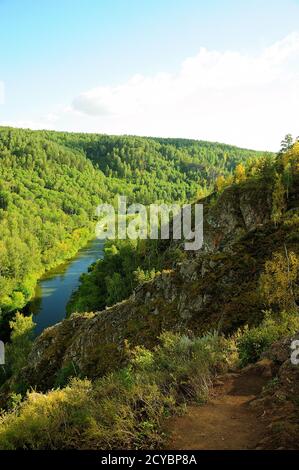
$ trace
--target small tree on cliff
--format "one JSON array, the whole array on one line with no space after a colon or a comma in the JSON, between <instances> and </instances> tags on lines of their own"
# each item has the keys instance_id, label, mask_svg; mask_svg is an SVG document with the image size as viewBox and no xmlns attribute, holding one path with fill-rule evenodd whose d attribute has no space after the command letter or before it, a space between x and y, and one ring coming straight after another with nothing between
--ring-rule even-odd
<instances>
[{"instance_id":1,"label":"small tree on cliff","mask_svg":"<svg viewBox=\"0 0 299 470\"><path fill-rule=\"evenodd\" d=\"M226 185L226 180L224 176L223 175L219 175L216 179L215 186L215 188L217 192L222 192L222 191Z\"/></svg>"},{"instance_id":2,"label":"small tree on cliff","mask_svg":"<svg viewBox=\"0 0 299 470\"><path fill-rule=\"evenodd\" d=\"M284 255L279 252L274 253L271 260L266 261L264 271L260 278L260 290L266 305L278 307L279 310L286 310L296 308L296 294L295 292L299 266L299 260L295 253L293 252L288 253L286 246Z\"/></svg>"},{"instance_id":3,"label":"small tree on cliff","mask_svg":"<svg viewBox=\"0 0 299 470\"><path fill-rule=\"evenodd\" d=\"M240 164L237 165L235 169L235 182L238 183L239 183L245 180L246 178L246 171L244 165L240 163Z\"/></svg>"},{"instance_id":4,"label":"small tree on cliff","mask_svg":"<svg viewBox=\"0 0 299 470\"><path fill-rule=\"evenodd\" d=\"M291 134L287 134L283 140L281 142L280 154L287 152L292 146L293 144L293 138Z\"/></svg>"}]
</instances>

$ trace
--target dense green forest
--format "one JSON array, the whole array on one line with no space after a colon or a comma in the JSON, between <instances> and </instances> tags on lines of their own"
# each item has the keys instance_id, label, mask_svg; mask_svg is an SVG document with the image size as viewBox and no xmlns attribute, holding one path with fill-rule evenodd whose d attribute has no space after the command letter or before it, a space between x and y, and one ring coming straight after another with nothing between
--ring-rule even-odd
<instances>
[{"instance_id":1,"label":"dense green forest","mask_svg":"<svg viewBox=\"0 0 299 470\"><path fill-rule=\"evenodd\" d=\"M131 201L137 201L147 204L155 200L167 202L182 201L189 201L210 192L218 175L230 176L237 164L244 163L261 156L265 152L255 152L228 145L194 140L147 138L131 136L111 136L91 134L65 134L52 132L44 135L68 147L74 148L84 153L88 159L108 177L126 181L126 186L129 182L133 187L132 193L126 188L126 193Z\"/></svg>"},{"instance_id":2,"label":"dense green forest","mask_svg":"<svg viewBox=\"0 0 299 470\"><path fill-rule=\"evenodd\" d=\"M92 163L78 152L45 139L41 133L9 129L1 129L0 139L0 307L4 313L24 306L33 293L37 278L47 269L75 254L79 247L85 244L92 234L93 229L92 220L95 208L99 200L111 197L111 190L106 183L104 175L93 167Z\"/></svg>"},{"instance_id":3,"label":"dense green forest","mask_svg":"<svg viewBox=\"0 0 299 470\"><path fill-rule=\"evenodd\" d=\"M72 256L93 236L95 212L97 205L104 201L112 202L117 194L126 194L130 202L136 201L146 203L158 201L189 201L205 195L213 189L217 177L230 178L238 162L247 162L261 156L261 152L255 152L221 144L173 139L157 139L125 136L121 137L90 134L80 134L0 128L0 318L4 318L12 312L23 307L33 294L37 279L47 270ZM113 295L111 301L120 296Z\"/></svg>"},{"instance_id":4,"label":"dense green forest","mask_svg":"<svg viewBox=\"0 0 299 470\"><path fill-rule=\"evenodd\" d=\"M263 224L244 232L241 238L236 234L232 250L209 253L192 259L170 241L107 242L104 259L93 266L90 273L83 277L81 287L73 299L82 310L91 310L106 304L113 304L127 295L135 282L157 279L143 285L141 295L112 307L108 312L76 314L58 325L54 331L47 330L37 341L32 350L31 334L34 326L31 318L18 314L11 323L12 331L11 343L7 346L7 373L0 378L3 411L0 417L0 449L68 449L159 448L167 442L163 428L165 419L182 411L188 402L203 404L208 398L213 381L229 370L245 372L250 367L265 367L265 362L279 367L277 375L265 375L266 384L256 401L261 406L260 419L271 409L266 425L267 445L276 449L283 443L286 448L298 445L298 367L292 369L289 358L290 341L298 331L299 267L298 238L299 216L299 142L289 144L274 158L261 158L245 167L238 165L233 173L217 182L220 188L207 198L209 207L223 207L222 196L230 199L232 218L236 217L233 201L235 194L246 194L247 209L258 206L265 194L272 195L266 203L270 211ZM236 310L230 310L227 319L233 327L228 335L220 330L218 319L214 318L213 328L198 336L177 312L176 305L187 287L186 302L193 305L194 299L200 297L200 288L212 286L212 302L216 305L220 294L219 279L230 297L230 304L236 302ZM103 349L102 339L110 334L115 342L124 335L123 356L118 360L120 345L109 344ZM165 269L177 260L183 260L186 269L193 265L193 273L200 272L198 277L190 277L190 272L183 273L178 265L173 269ZM84 345L84 359L81 371L73 355L82 358L82 332L88 338L99 339ZM159 331L159 320L169 316L173 321L168 331ZM197 314L193 321L201 324L204 319L202 304L196 303ZM55 381L46 387L43 372L45 367ZM143 335L151 336L150 346L142 344ZM150 307L145 306L145 293L149 294ZM290 411L287 417L281 413L281 406ZM241 296L237 296L239 283L244 287ZM252 323L252 306L258 314ZM152 313L152 306L159 308L158 315ZM71 356L66 353L71 343L73 348ZM203 275L202 262L208 261ZM255 373L261 375L266 370L261 368ZM126 315L128 320L123 322L118 319ZM105 363L107 372L99 372ZM137 336L136 345L129 341ZM227 305L223 302L220 307L224 311ZM174 292L176 300L169 302ZM245 315L240 326L240 314ZM130 328L133 336L126 337ZM115 283L109 281L116 274ZM39 388L32 392L32 384ZM37 365L40 375L35 375Z\"/></svg>"}]
</instances>

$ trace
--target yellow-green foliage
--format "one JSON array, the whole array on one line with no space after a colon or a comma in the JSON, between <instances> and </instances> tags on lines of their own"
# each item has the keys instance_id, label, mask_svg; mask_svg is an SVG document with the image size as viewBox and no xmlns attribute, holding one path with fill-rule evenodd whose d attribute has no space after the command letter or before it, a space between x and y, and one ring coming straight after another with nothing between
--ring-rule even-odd
<instances>
[{"instance_id":1,"label":"yellow-green foliage","mask_svg":"<svg viewBox=\"0 0 299 470\"><path fill-rule=\"evenodd\" d=\"M284 337L290 337L299 331L299 315L297 311L288 313L284 312L275 315L271 312L266 312L264 320L259 326L249 329L247 326L241 333L240 331L235 335L235 339L239 355L239 362L242 367L250 363L254 363L260 358L262 353L268 349L273 343Z\"/></svg>"},{"instance_id":2,"label":"yellow-green foliage","mask_svg":"<svg viewBox=\"0 0 299 470\"><path fill-rule=\"evenodd\" d=\"M237 165L235 171L235 182L238 183L239 183L245 180L246 178L246 171L245 166L241 163Z\"/></svg>"},{"instance_id":3,"label":"yellow-green foliage","mask_svg":"<svg viewBox=\"0 0 299 470\"><path fill-rule=\"evenodd\" d=\"M215 186L216 191L219 193L223 191L223 190L227 185L226 179L223 175L219 175L216 179Z\"/></svg>"},{"instance_id":4,"label":"yellow-green foliage","mask_svg":"<svg viewBox=\"0 0 299 470\"><path fill-rule=\"evenodd\" d=\"M190 339L189 337L171 333L164 333L160 338L160 343L152 352L141 347L131 351L129 364L125 369L112 373L93 383L87 380L72 379L65 388L51 391L45 394L30 391L23 403L15 405L12 411L3 414L0 420L0 449L102 449L156 447L161 445L161 420L172 412L187 399L202 401L206 398L211 375L222 366L227 347L226 340L214 334L201 338Z\"/></svg>"},{"instance_id":5,"label":"yellow-green foliage","mask_svg":"<svg viewBox=\"0 0 299 470\"><path fill-rule=\"evenodd\" d=\"M265 264L265 269L261 276L260 282L261 288L261 292L266 304L270 306L276 305L282 309L288 309L294 307L295 297L295 284L298 275L299 261L295 253L285 251L284 254L278 252L274 253L271 260L268 260Z\"/></svg>"},{"instance_id":6,"label":"yellow-green foliage","mask_svg":"<svg viewBox=\"0 0 299 470\"><path fill-rule=\"evenodd\" d=\"M299 328L299 315L295 312L274 317L269 312L260 326L240 331L233 337L226 339L215 334L209 334L199 339L169 332L161 334L159 344L153 351L140 347L131 350L127 348L129 359L128 366L93 382L86 379L73 378L66 387L50 391L46 394L29 391L24 401L20 403L20 397L14 394L11 398L11 411L2 414L0 418L0 449L113 449L158 448L163 444L162 424L165 417L173 413L188 400L200 402L206 400L212 377L215 373L225 371L228 365L235 365L239 354L239 362L243 365L258 359L263 351L275 341L285 336L293 335Z\"/></svg>"}]
</instances>

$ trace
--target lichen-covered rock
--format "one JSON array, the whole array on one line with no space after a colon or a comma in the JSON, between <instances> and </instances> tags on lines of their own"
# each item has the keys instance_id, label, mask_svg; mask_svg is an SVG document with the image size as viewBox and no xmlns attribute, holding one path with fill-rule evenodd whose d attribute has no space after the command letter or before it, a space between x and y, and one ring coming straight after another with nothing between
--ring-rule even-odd
<instances>
[{"instance_id":1,"label":"lichen-covered rock","mask_svg":"<svg viewBox=\"0 0 299 470\"><path fill-rule=\"evenodd\" d=\"M242 237L246 232L254 229L270 220L272 207L272 189L261 186L255 183L251 186L233 186L224 191L214 206L208 208L205 214L204 221L205 228L204 237L204 249L209 252L212 252L219 249L229 249L232 243L238 238Z\"/></svg>"}]
</instances>

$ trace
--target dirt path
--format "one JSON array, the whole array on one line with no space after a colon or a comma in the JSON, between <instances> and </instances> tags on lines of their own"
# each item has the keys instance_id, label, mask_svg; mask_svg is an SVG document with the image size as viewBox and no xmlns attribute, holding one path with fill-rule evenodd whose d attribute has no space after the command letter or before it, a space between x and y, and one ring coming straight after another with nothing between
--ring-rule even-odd
<instances>
[{"instance_id":1,"label":"dirt path","mask_svg":"<svg viewBox=\"0 0 299 470\"><path fill-rule=\"evenodd\" d=\"M188 406L186 415L170 419L166 430L171 434L167 449L184 450L214 450L224 449L228 450L241 449L251 449L256 447L263 435L263 425L249 404L261 390L267 380L254 372L238 374L227 374L216 382L212 395L208 403L202 406Z\"/></svg>"}]
</instances>

